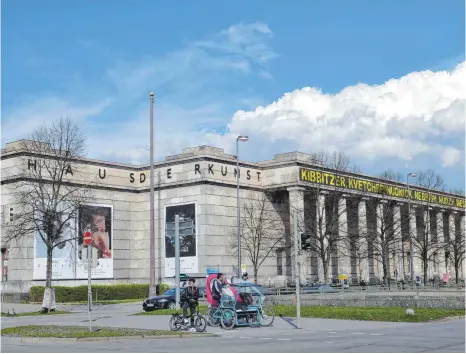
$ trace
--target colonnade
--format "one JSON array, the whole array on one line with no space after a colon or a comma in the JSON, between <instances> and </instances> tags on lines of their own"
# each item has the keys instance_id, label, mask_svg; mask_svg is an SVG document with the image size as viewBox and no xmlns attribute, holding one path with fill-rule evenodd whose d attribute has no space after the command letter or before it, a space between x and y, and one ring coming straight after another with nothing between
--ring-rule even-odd
<instances>
[{"instance_id":1,"label":"colonnade","mask_svg":"<svg viewBox=\"0 0 466 354\"><path fill-rule=\"evenodd\" d=\"M434 204L424 205L409 201L399 201L326 191L307 189L300 187L288 187L290 214L290 233L288 245L293 245L294 229L293 216L297 216L298 236L302 233L316 235L312 242L320 241L323 245L313 247L311 251L303 251L299 253L300 273L301 280L324 281L324 265L319 251L327 247L330 233L336 240L333 248L327 250L329 254L328 279L335 279L340 275L346 275L352 281L382 281L384 272L382 258L385 254L388 274L389 278L400 280L411 276L411 252L413 252L414 276L424 276L423 259L428 259L427 280L435 276L442 278L446 274L455 275L454 265L448 260L448 253L452 251L447 245L447 241L461 236L464 243L465 217L464 211L443 208ZM294 276L296 259L293 252L286 251L286 276ZM461 267L460 278L465 277ZM326 232L328 237L323 237Z\"/></svg>"}]
</instances>

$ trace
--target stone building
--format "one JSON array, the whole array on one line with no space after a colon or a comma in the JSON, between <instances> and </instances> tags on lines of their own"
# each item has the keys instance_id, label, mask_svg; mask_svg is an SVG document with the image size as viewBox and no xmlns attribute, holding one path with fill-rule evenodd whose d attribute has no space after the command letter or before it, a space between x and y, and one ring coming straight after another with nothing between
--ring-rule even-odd
<instances>
[{"instance_id":1,"label":"stone building","mask_svg":"<svg viewBox=\"0 0 466 354\"><path fill-rule=\"evenodd\" d=\"M297 215L298 235L311 235L319 230L318 224L330 227L324 220L334 220L338 226L329 232L340 235L330 253L327 273L330 280L342 275L355 279L383 278L383 264L376 244L379 238L397 232L401 236L383 245L389 247L385 263L391 278L400 278L410 274L409 238L427 235L429 242L440 242L464 235L465 198L461 196L419 188L364 175L328 169L305 153L294 152L275 155L272 160L254 163L240 162L240 198L245 201L253 194L268 192L270 203L282 222L283 242L270 255L261 267L258 276L260 282L284 282L292 279L295 271L293 246L295 234L293 216ZM222 149L205 146L184 149L181 154L170 156L155 164L156 276L158 282L172 282L174 274L173 241L172 229L175 214L180 215L183 226L181 248L181 271L192 276L205 277L207 268L217 268L226 273L235 273L237 261L229 244L235 233L236 217L236 156L223 153ZM149 283L149 167L115 163L85 158L70 163L66 176L70 183L91 185L93 198L69 232L77 236L76 243L54 252L53 277L55 284L66 285L85 284L87 276L81 258L82 231L96 219L85 219L84 214L103 218L103 231L108 237L108 254L101 259L92 274L98 283ZM44 248L38 235L32 235L18 242L2 242L3 292L26 292L31 285L44 284L45 274ZM45 156L24 153L19 142L11 142L2 151L2 175L1 179L2 229L16 216L11 192ZM315 250L300 252L300 280L324 280L323 262ZM445 256L445 248L429 253L428 276L454 274L454 269ZM419 250L415 248L415 275L423 275L422 259L418 257ZM251 262L244 256L242 260L251 274ZM353 243L364 234L364 241ZM407 218L409 210L413 217Z\"/></svg>"}]
</instances>

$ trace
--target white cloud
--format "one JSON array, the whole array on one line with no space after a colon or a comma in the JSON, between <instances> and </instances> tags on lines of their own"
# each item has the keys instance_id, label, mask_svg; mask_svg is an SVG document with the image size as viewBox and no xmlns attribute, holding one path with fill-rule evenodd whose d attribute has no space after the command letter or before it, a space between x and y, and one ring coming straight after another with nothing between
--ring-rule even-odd
<instances>
[{"instance_id":1,"label":"white cloud","mask_svg":"<svg viewBox=\"0 0 466 354\"><path fill-rule=\"evenodd\" d=\"M247 134L255 140L269 145L287 141L301 150L310 152L323 149L344 151L359 159L373 159L386 157L410 160L422 154L442 155L442 160L445 165L451 166L458 162L460 150L464 151L465 108L466 96L466 61L450 72L443 71L435 72L430 71L414 72L398 79L392 79L381 85L373 86L362 84L347 87L335 95L325 94L316 88L306 87L286 94L278 100L266 106L261 106L251 111L239 111L235 113L229 126L229 133L234 136L238 134Z\"/></svg>"},{"instance_id":2,"label":"white cloud","mask_svg":"<svg viewBox=\"0 0 466 354\"><path fill-rule=\"evenodd\" d=\"M163 160L166 156L180 153L183 148L205 144L220 147L225 146L226 139L220 133L206 127L223 125L224 118L218 115L219 108L215 105L206 106L195 109L185 109L175 106L161 104L155 107L154 114L154 125L155 147L154 151L156 160ZM88 150L92 152L92 156L101 159L138 164L148 163L150 150L149 142L150 132L148 108L142 108L124 122L116 122L112 127L100 126L89 129L88 140Z\"/></svg>"},{"instance_id":3,"label":"white cloud","mask_svg":"<svg viewBox=\"0 0 466 354\"><path fill-rule=\"evenodd\" d=\"M193 41L187 44L184 48L168 54L161 58L147 58L138 62L129 62L119 61L116 66L107 70L107 75L127 100L130 96L136 96L149 90L157 89L163 86L166 90L170 87L179 94L186 92L199 94L198 89L203 86L210 80L222 80L225 73L238 72L257 75L263 78L271 78L267 70L267 63L278 56L266 42L273 34L266 24L258 22L250 24L237 24L204 40Z\"/></svg>"},{"instance_id":4,"label":"white cloud","mask_svg":"<svg viewBox=\"0 0 466 354\"><path fill-rule=\"evenodd\" d=\"M459 163L461 156L461 151L455 148L446 148L443 152L441 157L442 159L442 166L445 167L452 167Z\"/></svg>"},{"instance_id":5,"label":"white cloud","mask_svg":"<svg viewBox=\"0 0 466 354\"><path fill-rule=\"evenodd\" d=\"M35 129L39 126L62 117L69 117L84 123L86 119L97 115L100 113L112 103L112 99L108 98L88 105L81 105L53 96L49 96L34 100L24 100L17 106L4 112L2 119L2 140L8 142L25 138Z\"/></svg>"}]
</instances>

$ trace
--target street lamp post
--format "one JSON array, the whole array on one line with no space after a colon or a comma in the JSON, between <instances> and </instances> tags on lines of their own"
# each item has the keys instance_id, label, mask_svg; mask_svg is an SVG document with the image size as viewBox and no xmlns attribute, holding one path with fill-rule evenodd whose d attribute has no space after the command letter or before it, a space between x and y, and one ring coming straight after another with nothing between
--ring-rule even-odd
<instances>
[{"instance_id":1,"label":"street lamp post","mask_svg":"<svg viewBox=\"0 0 466 354\"><path fill-rule=\"evenodd\" d=\"M156 296L155 271L155 233L154 210L154 171L153 167L154 161L153 162L154 156L154 131L153 133L154 127L153 109L154 101L154 94L152 91L150 94L150 233L149 237L150 245L150 279L149 296Z\"/></svg>"},{"instance_id":2,"label":"street lamp post","mask_svg":"<svg viewBox=\"0 0 466 354\"><path fill-rule=\"evenodd\" d=\"M240 217L241 213L240 212L240 207L239 184L239 177L240 173L239 166L239 143L240 141L244 142L248 141L248 136L238 136L236 140L236 146L237 168L236 172L237 192L237 240L238 260L237 258L238 266L238 279L241 279L241 249L240 232L240 228L241 224Z\"/></svg>"},{"instance_id":3,"label":"street lamp post","mask_svg":"<svg viewBox=\"0 0 466 354\"><path fill-rule=\"evenodd\" d=\"M414 288L414 283L415 285L414 276L414 262L413 245L413 241L412 239L413 235L411 231L410 233L410 269L412 282L413 290ZM417 177L417 173L408 173L407 176L407 181L408 201L408 223L412 222L411 221L411 213L410 200L409 177Z\"/></svg>"}]
</instances>

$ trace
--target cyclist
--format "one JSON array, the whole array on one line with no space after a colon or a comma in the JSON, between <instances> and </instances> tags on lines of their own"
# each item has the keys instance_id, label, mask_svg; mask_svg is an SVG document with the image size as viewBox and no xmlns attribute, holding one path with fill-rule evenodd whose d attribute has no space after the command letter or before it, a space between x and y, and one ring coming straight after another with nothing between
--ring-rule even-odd
<instances>
[{"instance_id":1,"label":"cyclist","mask_svg":"<svg viewBox=\"0 0 466 354\"><path fill-rule=\"evenodd\" d=\"M196 311L196 307L198 303L199 296L199 292L195 284L195 279L190 277L188 287L186 287L182 294L181 300L183 311L183 318L184 316L183 322L185 325L188 324L188 318L187 313L189 307L190 310L191 319L193 322L193 317Z\"/></svg>"}]
</instances>

